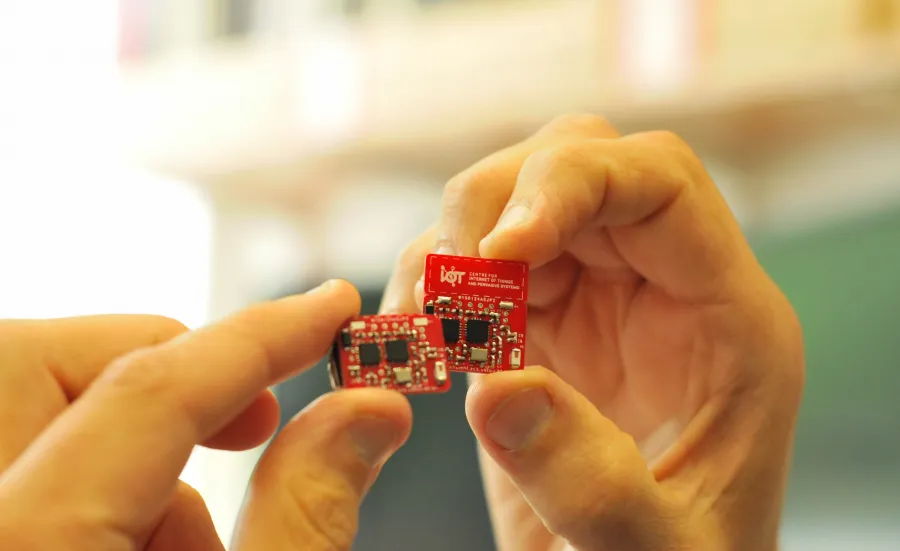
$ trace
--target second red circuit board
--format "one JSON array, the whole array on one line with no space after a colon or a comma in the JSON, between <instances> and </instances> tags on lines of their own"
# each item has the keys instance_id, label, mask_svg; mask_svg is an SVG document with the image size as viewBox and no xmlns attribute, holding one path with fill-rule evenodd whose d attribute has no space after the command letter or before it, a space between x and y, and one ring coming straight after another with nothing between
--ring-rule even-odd
<instances>
[{"instance_id":1,"label":"second red circuit board","mask_svg":"<svg viewBox=\"0 0 900 551\"><path fill-rule=\"evenodd\" d=\"M425 285L424 309L426 314L435 314L441 321L449 369L455 371L482 373L519 369L525 365L525 344L527 313L528 267L526 263L477 258L432 254L426 257L424 281Z\"/></svg>"}]
</instances>

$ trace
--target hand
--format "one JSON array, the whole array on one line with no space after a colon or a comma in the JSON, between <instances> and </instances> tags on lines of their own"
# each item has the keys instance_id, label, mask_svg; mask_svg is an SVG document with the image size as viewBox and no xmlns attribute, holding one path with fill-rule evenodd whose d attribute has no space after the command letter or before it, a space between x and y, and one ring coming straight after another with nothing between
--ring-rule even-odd
<instances>
[{"instance_id":1,"label":"hand","mask_svg":"<svg viewBox=\"0 0 900 551\"><path fill-rule=\"evenodd\" d=\"M621 137L604 119L577 115L556 120L530 139L487 158L453 179L446 187L439 222L404 251L386 293L383 310L416 310L421 307L423 258L430 251L525 261L531 264L527 361L547 367L481 376L468 392L467 415L482 448L483 473L499 548L504 551L545 551L569 544L578 550L775 549L794 426L804 378L801 330L791 306L757 262L732 214L698 159L678 137L661 131Z\"/></svg>"},{"instance_id":2,"label":"hand","mask_svg":"<svg viewBox=\"0 0 900 551\"><path fill-rule=\"evenodd\" d=\"M178 478L195 444L233 450L250 448L265 442L278 427L278 404L266 388L313 364L324 354L340 324L359 311L359 296L349 284L334 282L308 294L259 305L209 327L188 333L178 322L150 316L103 316L46 321L9 321L0 323L0 540L4 549L31 550L56 549L102 551L143 549L150 550L210 551L223 549L201 497ZM330 393L299 414L268 447L252 479L232 549L240 551L292 549L349 550L356 530L358 504L386 460L408 436L411 420L409 404L400 394L378 389Z\"/></svg>"}]
</instances>

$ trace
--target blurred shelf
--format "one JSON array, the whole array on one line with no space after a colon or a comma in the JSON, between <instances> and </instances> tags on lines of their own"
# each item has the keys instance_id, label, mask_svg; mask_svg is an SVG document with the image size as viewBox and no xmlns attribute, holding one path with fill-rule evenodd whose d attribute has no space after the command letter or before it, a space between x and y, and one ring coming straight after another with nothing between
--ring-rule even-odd
<instances>
[{"instance_id":1,"label":"blurred shelf","mask_svg":"<svg viewBox=\"0 0 900 551\"><path fill-rule=\"evenodd\" d=\"M745 44L719 49L700 46L683 78L665 87L647 87L624 69L621 7L614 1L556 0L493 4L488 8L461 6L428 12L414 19L363 20L334 27L313 28L292 42L250 42L225 45L193 55L122 68L120 117L125 155L149 169L240 193L277 196L303 194L347 169L381 163L421 169L447 176L481 155L523 137L548 119L566 111L587 111L605 114L626 131L654 126L672 128L738 159L764 146L777 147L779 142L765 139L777 130L788 137L800 125L808 132L825 132L853 125L900 125L900 36L885 35L876 39L790 44L765 36ZM713 31L729 32L724 24L715 23Z\"/></svg>"}]
</instances>

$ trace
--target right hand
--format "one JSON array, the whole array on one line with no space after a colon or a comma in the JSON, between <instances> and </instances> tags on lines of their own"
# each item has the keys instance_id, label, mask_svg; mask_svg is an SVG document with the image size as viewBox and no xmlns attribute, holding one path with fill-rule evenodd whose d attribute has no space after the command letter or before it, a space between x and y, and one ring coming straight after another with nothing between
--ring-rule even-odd
<instances>
[{"instance_id":1,"label":"right hand","mask_svg":"<svg viewBox=\"0 0 900 551\"><path fill-rule=\"evenodd\" d=\"M359 312L360 297L348 283L334 282L309 293L251 307L219 323L191 332L173 320L150 316L96 316L80 318L0 322L0 547L5 550L136 551L223 551L201 495L177 479L195 445L235 450L251 448L269 439L277 426L277 402L266 388L314 364L325 353L341 323ZM406 440L411 427L411 412L407 400L398 393L380 389L358 389L327 394L293 419L266 450L253 476L232 547L235 551L349 550L356 532L359 503L389 456Z\"/></svg>"},{"instance_id":2,"label":"right hand","mask_svg":"<svg viewBox=\"0 0 900 551\"><path fill-rule=\"evenodd\" d=\"M384 300L384 310L421 311L423 259L429 251L523 261L531 266L526 360L546 367L480 376L467 398L467 417L482 447L482 468L497 541L502 551L549 551L567 543L583 551L775 549L795 421L803 382L803 346L798 320L786 298L761 268L722 196L695 154L682 140L664 131L622 136L600 116L573 116L555 120L531 138L482 160L447 183L437 225L414 242L401 258Z\"/></svg>"}]
</instances>

